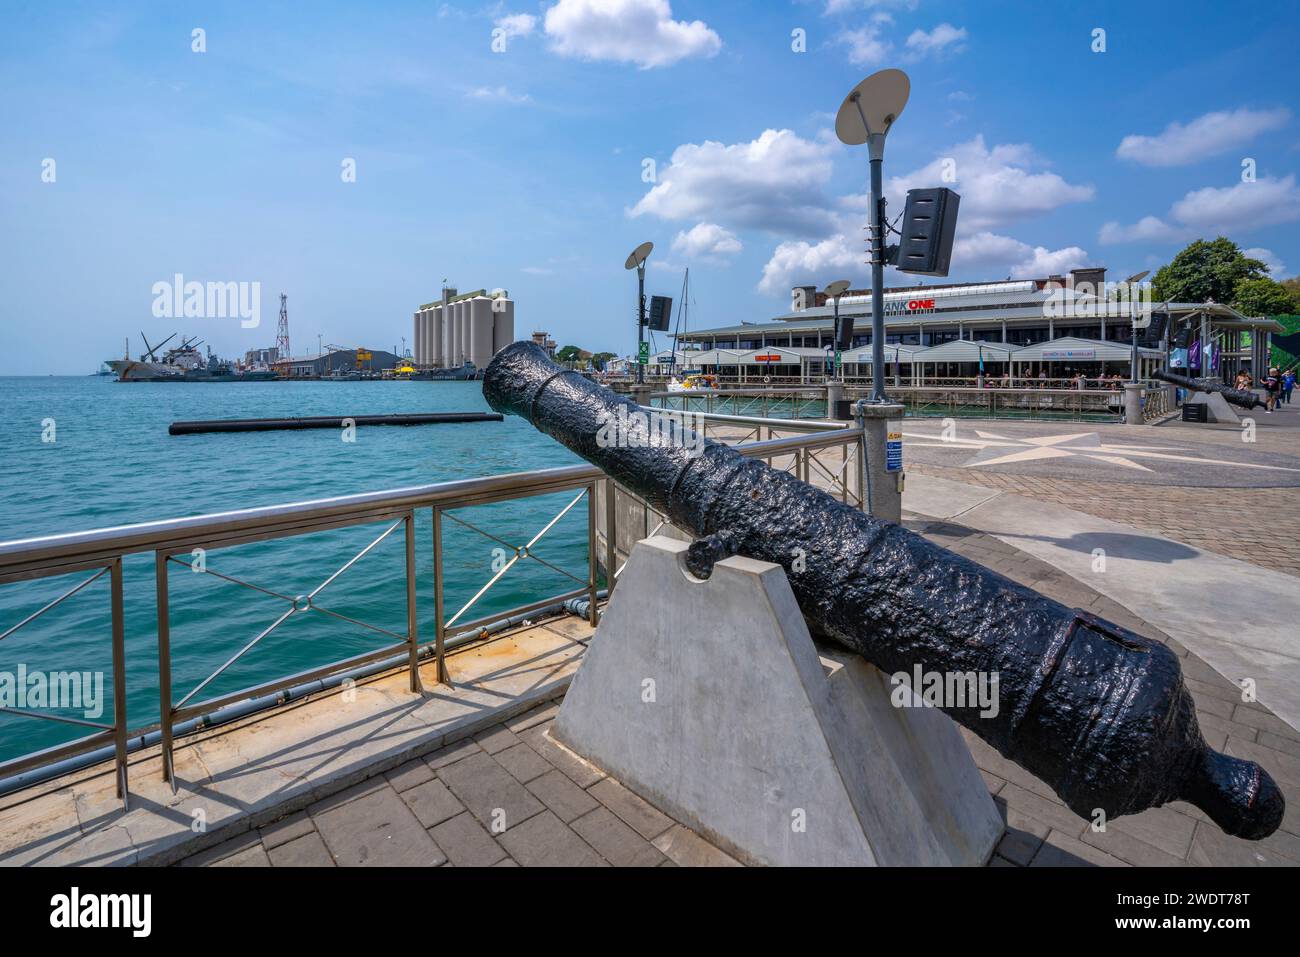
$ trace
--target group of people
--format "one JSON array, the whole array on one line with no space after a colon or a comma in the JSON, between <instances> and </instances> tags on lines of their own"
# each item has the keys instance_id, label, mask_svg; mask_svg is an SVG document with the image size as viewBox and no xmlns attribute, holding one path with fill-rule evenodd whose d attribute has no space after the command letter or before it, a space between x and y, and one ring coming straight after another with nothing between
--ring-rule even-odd
<instances>
[{"instance_id":1,"label":"group of people","mask_svg":"<svg viewBox=\"0 0 1300 957\"><path fill-rule=\"evenodd\" d=\"M1274 366L1260 379L1258 386L1264 390L1266 413L1272 413L1282 404L1290 404L1297 380L1297 370L1293 367L1284 371ZM1250 391L1256 384L1248 372L1242 371L1238 373L1233 387L1242 391Z\"/></svg>"}]
</instances>

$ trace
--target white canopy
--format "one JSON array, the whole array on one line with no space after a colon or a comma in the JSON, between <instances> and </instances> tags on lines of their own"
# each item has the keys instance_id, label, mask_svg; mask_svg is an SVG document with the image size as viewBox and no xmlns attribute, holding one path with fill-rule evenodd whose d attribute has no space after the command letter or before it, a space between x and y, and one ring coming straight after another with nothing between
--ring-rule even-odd
<instances>
[{"instance_id":1,"label":"white canopy","mask_svg":"<svg viewBox=\"0 0 1300 957\"><path fill-rule=\"evenodd\" d=\"M892 344L885 344L884 349L884 358L887 363L911 363L918 356L928 350L918 345ZM868 364L872 362L872 347L868 345L847 351L843 355L843 363Z\"/></svg>"},{"instance_id":2,"label":"white canopy","mask_svg":"<svg viewBox=\"0 0 1300 957\"><path fill-rule=\"evenodd\" d=\"M1122 342L1096 340L1071 337L1064 337L1026 346L1011 353L1011 359L1016 362L1034 362L1125 361L1131 359L1131 344ZM1139 347L1139 354L1146 357L1163 357L1161 350Z\"/></svg>"},{"instance_id":3,"label":"white canopy","mask_svg":"<svg viewBox=\"0 0 1300 957\"><path fill-rule=\"evenodd\" d=\"M982 357L985 362L1003 362L1019 348L1013 344L972 340L956 339L927 349L917 356L918 361L925 363L936 362L978 362Z\"/></svg>"}]
</instances>

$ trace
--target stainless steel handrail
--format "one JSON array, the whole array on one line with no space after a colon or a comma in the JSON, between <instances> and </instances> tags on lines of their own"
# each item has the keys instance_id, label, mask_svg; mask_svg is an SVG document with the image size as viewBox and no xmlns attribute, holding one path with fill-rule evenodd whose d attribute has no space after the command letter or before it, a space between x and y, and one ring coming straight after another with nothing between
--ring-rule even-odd
<instances>
[{"instance_id":1,"label":"stainless steel handrail","mask_svg":"<svg viewBox=\"0 0 1300 957\"><path fill-rule=\"evenodd\" d=\"M127 739L159 731L165 779L173 782L173 729L179 724L235 702L266 695L403 653L410 671L412 692L419 692L419 659L430 649L436 658L438 681L449 681L443 656L449 646L476 638L486 625L513 615L553 606L558 601L585 596L592 625L597 621L597 484L614 484L595 466L577 465L470 479L0 542L0 585L87 570L111 573L114 724L96 727L95 734L0 763L0 778L94 752L106 743L113 743L119 795L127 802ZM403 526L405 534L407 635L375 629L398 640L377 650L197 702L190 701L229 661L177 703L173 701L167 565L180 554L380 522L394 523L379 539ZM473 621L444 621L441 529L443 518L450 510L570 490L583 490L566 511L584 495L588 497L588 574L581 587ZM795 473L807 481L814 467L840 487L842 499L849 501L848 448L855 445L859 504L863 479L860 430L825 422L703 414L702 421L754 427L754 435L766 430L770 438L737 447L741 455L769 460L791 456ZM157 614L160 721L146 727L127 729L122 563L125 556L152 552L155 560L155 609ZM436 626L433 642L420 643L416 630L414 517L421 507L433 510ZM606 512L607 576L613 586L617 517L611 494ZM837 473L826 467L815 454L833 446L846 449ZM314 595L366 554L377 542L367 546L315 590ZM219 573L215 576L283 599L288 597ZM52 603L7 631L6 636L41 615ZM797 431L805 434L771 439L773 431ZM243 648L250 649L275 627L274 623Z\"/></svg>"}]
</instances>

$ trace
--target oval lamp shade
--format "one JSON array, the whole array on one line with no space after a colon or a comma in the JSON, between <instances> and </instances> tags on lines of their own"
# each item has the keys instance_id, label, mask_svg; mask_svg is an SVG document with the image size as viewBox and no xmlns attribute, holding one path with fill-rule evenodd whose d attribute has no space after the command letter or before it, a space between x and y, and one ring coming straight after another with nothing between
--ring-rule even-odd
<instances>
[{"instance_id":1,"label":"oval lamp shade","mask_svg":"<svg viewBox=\"0 0 1300 957\"><path fill-rule=\"evenodd\" d=\"M648 257L653 248L653 243L648 241L638 246L628 257L625 263L625 269L631 270L641 265Z\"/></svg>"},{"instance_id":2,"label":"oval lamp shade","mask_svg":"<svg viewBox=\"0 0 1300 957\"><path fill-rule=\"evenodd\" d=\"M869 76L851 90L838 111L835 127L838 138L847 145L861 145L867 142L869 133L886 133L903 110L910 96L910 80L905 72L895 69L885 69ZM862 123L864 115L870 130Z\"/></svg>"}]
</instances>

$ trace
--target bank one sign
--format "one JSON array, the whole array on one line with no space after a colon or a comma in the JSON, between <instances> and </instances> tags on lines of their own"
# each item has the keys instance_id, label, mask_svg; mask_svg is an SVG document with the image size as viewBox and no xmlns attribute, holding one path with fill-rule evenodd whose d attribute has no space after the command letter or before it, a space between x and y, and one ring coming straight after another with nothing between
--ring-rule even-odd
<instances>
[{"instance_id":1,"label":"bank one sign","mask_svg":"<svg viewBox=\"0 0 1300 957\"><path fill-rule=\"evenodd\" d=\"M926 314L935 312L935 300L931 298L913 298L915 299L887 301L884 304L884 316L899 315L911 315Z\"/></svg>"}]
</instances>

